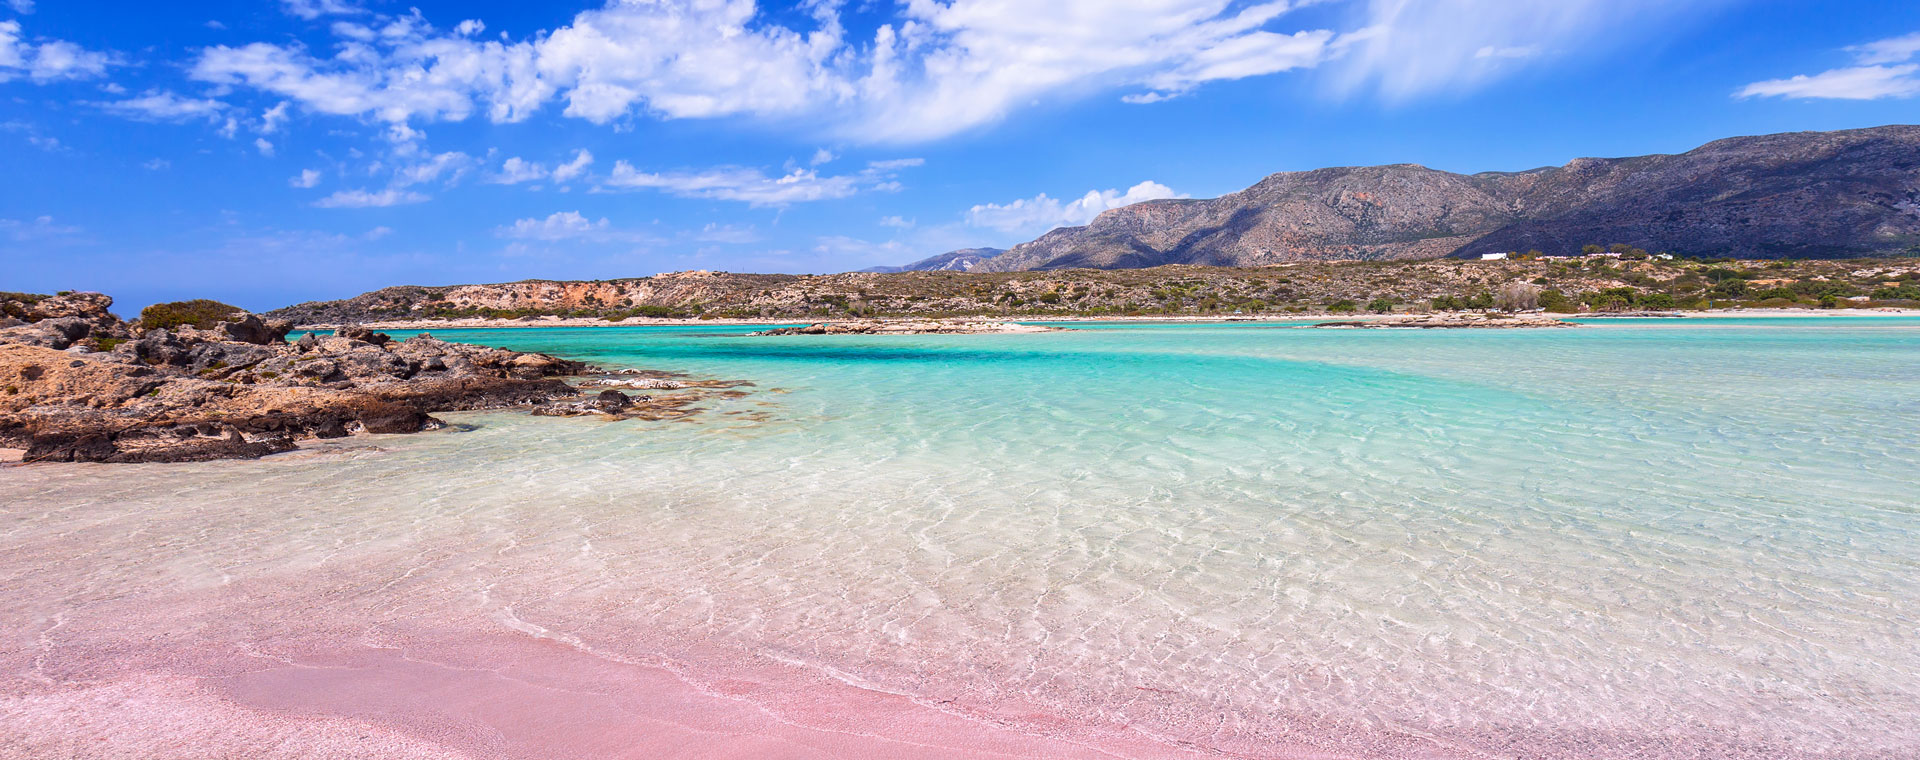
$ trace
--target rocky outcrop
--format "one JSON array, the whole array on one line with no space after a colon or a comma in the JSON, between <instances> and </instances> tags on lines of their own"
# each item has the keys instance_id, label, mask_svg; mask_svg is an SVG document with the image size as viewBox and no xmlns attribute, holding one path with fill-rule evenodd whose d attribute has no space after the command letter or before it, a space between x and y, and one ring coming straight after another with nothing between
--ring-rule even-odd
<instances>
[{"instance_id":1,"label":"rocky outcrop","mask_svg":"<svg viewBox=\"0 0 1920 760\"><path fill-rule=\"evenodd\" d=\"M104 294L68 292L52 296L20 293L0 293L0 343L23 344L62 350L78 345L88 348L99 348L106 342L124 339L130 335L127 325L110 312L113 300Z\"/></svg>"},{"instance_id":2,"label":"rocky outcrop","mask_svg":"<svg viewBox=\"0 0 1920 760\"><path fill-rule=\"evenodd\" d=\"M308 335L292 345L284 342L287 325L244 314L207 329L151 330L101 353L80 343L99 333L128 334L125 324L97 325L82 313L48 318L0 330L0 447L25 449L24 461L152 462L255 457L291 449L300 438L334 438L354 433L409 433L440 426L432 412L542 404L578 395L561 377L581 373L585 365L549 356L439 341L428 334L397 342L382 334L350 330L328 338Z\"/></svg>"},{"instance_id":3,"label":"rocky outcrop","mask_svg":"<svg viewBox=\"0 0 1920 760\"><path fill-rule=\"evenodd\" d=\"M1409 164L1278 173L1243 191L1215 199L1149 201L1105 212L1085 227L1061 228L977 264L974 271L1137 268L1171 264L1258 266L1300 260L1423 258L1538 249L1547 253L1572 253L1589 244L1619 244L1675 254L1756 258L1836 258L1894 254L1920 246L1920 126L1891 126L1860 130L1780 134L1719 140L1683 154L1611 159L1582 158L1559 167L1462 175Z\"/></svg>"}]
</instances>

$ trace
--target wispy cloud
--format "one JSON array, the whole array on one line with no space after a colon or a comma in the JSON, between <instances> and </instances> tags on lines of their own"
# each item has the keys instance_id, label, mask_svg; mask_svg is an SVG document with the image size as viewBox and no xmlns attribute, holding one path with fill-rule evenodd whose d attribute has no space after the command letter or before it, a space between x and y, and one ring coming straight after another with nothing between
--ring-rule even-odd
<instances>
[{"instance_id":1,"label":"wispy cloud","mask_svg":"<svg viewBox=\"0 0 1920 760\"><path fill-rule=\"evenodd\" d=\"M770 176L758 169L743 167L719 167L694 171L642 172L623 160L616 163L611 173L602 183L603 187L621 189L652 189L683 197L704 198L744 202L757 206L775 206L848 197L859 191L860 179L853 176L822 176L813 170L797 169L780 176Z\"/></svg>"},{"instance_id":2,"label":"wispy cloud","mask_svg":"<svg viewBox=\"0 0 1920 760\"><path fill-rule=\"evenodd\" d=\"M494 230L498 237L527 241L557 242L562 241L644 243L655 241L653 237L643 233L616 228L604 217L597 220L590 219L577 211L564 211L551 214L543 218L524 218Z\"/></svg>"},{"instance_id":3,"label":"wispy cloud","mask_svg":"<svg viewBox=\"0 0 1920 760\"><path fill-rule=\"evenodd\" d=\"M429 200L429 196L420 193L402 190L397 188L390 188L380 191L354 190L343 190L314 202L313 206L321 208L365 208L388 207L420 203Z\"/></svg>"},{"instance_id":4,"label":"wispy cloud","mask_svg":"<svg viewBox=\"0 0 1920 760\"><path fill-rule=\"evenodd\" d=\"M1761 81L1747 85L1735 93L1738 98L1775 97L1802 99L1868 100L1920 96L1920 63L1908 63L1920 55L1920 32L1845 48L1859 65L1832 69L1816 74Z\"/></svg>"},{"instance_id":5,"label":"wispy cloud","mask_svg":"<svg viewBox=\"0 0 1920 760\"><path fill-rule=\"evenodd\" d=\"M227 108L226 104L210 99L183 97L170 91L149 91L139 97L95 103L97 107L112 113L134 119L153 121L183 121L198 118L214 118Z\"/></svg>"},{"instance_id":6,"label":"wispy cloud","mask_svg":"<svg viewBox=\"0 0 1920 760\"><path fill-rule=\"evenodd\" d=\"M1157 182L1144 181L1123 192L1112 189L1090 191L1078 199L1064 202L1042 193L1032 198L1020 199L1004 204L990 203L973 206L966 215L968 224L997 230L1011 234L1037 234L1057 227L1085 225L1104 211L1150 200L1186 197Z\"/></svg>"},{"instance_id":7,"label":"wispy cloud","mask_svg":"<svg viewBox=\"0 0 1920 760\"><path fill-rule=\"evenodd\" d=\"M1358 0L1350 5L1354 15L1348 30L1329 43L1330 55L1338 59L1330 68L1328 82L1342 95L1372 94L1391 102L1473 90L1521 70L1517 62L1602 55L1620 46L1616 40L1647 42L1689 15L1716 4L1719 0L1553 0L1545 3L1504 0Z\"/></svg>"},{"instance_id":8,"label":"wispy cloud","mask_svg":"<svg viewBox=\"0 0 1920 760\"><path fill-rule=\"evenodd\" d=\"M863 141L911 141L941 137L992 122L1047 96L1074 97L1117 88L1145 88L1151 93L1184 93L1204 84L1315 66L1331 56L1332 29L1279 29L1295 4L1280 0L1246 4L1221 0L1140 0L1118 13L1107 0L1058 0L1046 3L988 0L901 3L868 37L854 37L842 23L839 2L808 3L802 20L774 21L753 2L678 0L638 3L609 0L604 7L578 13L568 25L517 40L481 38L478 20L439 31L417 13L362 24L366 10L338 0L282 0L287 13L313 21L339 15L329 28L343 43L337 55L319 55L302 44L265 42L206 48L191 69L196 79L294 98L313 112L386 120L460 120L480 112L496 122L522 121L552 103L566 116L604 125L634 116L674 119L736 116L800 121L817 130Z\"/></svg>"}]
</instances>

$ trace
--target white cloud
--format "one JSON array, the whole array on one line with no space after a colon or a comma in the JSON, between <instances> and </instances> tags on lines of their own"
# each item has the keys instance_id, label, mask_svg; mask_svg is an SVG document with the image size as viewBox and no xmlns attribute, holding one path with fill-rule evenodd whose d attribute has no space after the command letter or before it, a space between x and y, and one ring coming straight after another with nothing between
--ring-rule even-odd
<instances>
[{"instance_id":1,"label":"white cloud","mask_svg":"<svg viewBox=\"0 0 1920 760\"><path fill-rule=\"evenodd\" d=\"M363 235L364 239L370 241L376 241L384 238L390 235L395 231L391 228L386 226L376 226Z\"/></svg>"},{"instance_id":2,"label":"white cloud","mask_svg":"<svg viewBox=\"0 0 1920 760\"><path fill-rule=\"evenodd\" d=\"M1502 58L1518 59L1539 56L1543 51L1537 46L1530 45L1522 46L1498 47L1489 45L1481 48L1473 55L1477 59Z\"/></svg>"},{"instance_id":3,"label":"white cloud","mask_svg":"<svg viewBox=\"0 0 1920 760\"><path fill-rule=\"evenodd\" d=\"M170 168L171 162L164 159L155 158L142 163L142 167L152 171L160 171Z\"/></svg>"},{"instance_id":4,"label":"white cloud","mask_svg":"<svg viewBox=\"0 0 1920 760\"><path fill-rule=\"evenodd\" d=\"M1350 31L1329 42L1330 49L1341 61L1332 67L1330 84L1344 94L1372 92L1394 103L1432 94L1472 90L1519 69L1516 61L1560 56L1590 60L1613 53L1628 39L1643 44L1679 19L1723 0L1553 0L1547 3L1506 0L1361 0L1352 6L1357 12Z\"/></svg>"},{"instance_id":5,"label":"white cloud","mask_svg":"<svg viewBox=\"0 0 1920 760\"><path fill-rule=\"evenodd\" d=\"M1859 65L1828 70L1822 73L1756 82L1745 86L1736 93L1736 97L1779 97L1801 99L1831 99L1864 100L1920 96L1920 63L1905 63L1920 56L1920 32L1847 48Z\"/></svg>"},{"instance_id":6,"label":"white cloud","mask_svg":"<svg viewBox=\"0 0 1920 760\"><path fill-rule=\"evenodd\" d=\"M322 177L322 172L312 169L303 169L298 176L289 179L289 185L295 188L308 189L316 187L319 183Z\"/></svg>"},{"instance_id":7,"label":"white cloud","mask_svg":"<svg viewBox=\"0 0 1920 760\"><path fill-rule=\"evenodd\" d=\"M879 220L878 224L882 226L901 229L910 229L914 227L916 223L914 220L907 219L897 215L890 215Z\"/></svg>"},{"instance_id":8,"label":"white cloud","mask_svg":"<svg viewBox=\"0 0 1920 760\"><path fill-rule=\"evenodd\" d=\"M1894 97L1909 97L1920 94L1920 65L1907 64L1896 66L1867 66L1836 69L1813 75L1798 75L1790 78L1762 81L1747 85L1737 93L1738 97L1770 97L1866 100Z\"/></svg>"},{"instance_id":9,"label":"white cloud","mask_svg":"<svg viewBox=\"0 0 1920 760\"><path fill-rule=\"evenodd\" d=\"M585 149L579 149L571 160L549 171L544 164L528 161L519 157L510 157L504 161L499 172L489 177L486 181L497 184L516 184L550 179L557 183L563 183L581 177L594 160L593 154Z\"/></svg>"},{"instance_id":10,"label":"white cloud","mask_svg":"<svg viewBox=\"0 0 1920 760\"><path fill-rule=\"evenodd\" d=\"M594 159L591 153L583 148L576 152L574 159L555 168L552 177L555 182L567 182L579 176L592 164Z\"/></svg>"},{"instance_id":11,"label":"white cloud","mask_svg":"<svg viewBox=\"0 0 1920 760\"><path fill-rule=\"evenodd\" d=\"M870 161L868 165L869 169L880 171L891 171L906 168L918 167L924 165L925 161L921 158L903 158L874 161Z\"/></svg>"},{"instance_id":12,"label":"white cloud","mask_svg":"<svg viewBox=\"0 0 1920 760\"><path fill-rule=\"evenodd\" d=\"M478 162L470 156L461 152L453 151L430 156L426 160L401 167L396 170L392 183L394 187L403 187L444 180L448 185L456 182Z\"/></svg>"},{"instance_id":13,"label":"white cloud","mask_svg":"<svg viewBox=\"0 0 1920 760\"><path fill-rule=\"evenodd\" d=\"M752 226L744 227L714 223L707 223L701 231L693 236L696 241L736 244L746 244L760 241L760 237L754 230Z\"/></svg>"},{"instance_id":14,"label":"white cloud","mask_svg":"<svg viewBox=\"0 0 1920 760\"><path fill-rule=\"evenodd\" d=\"M609 231L610 224L604 216L596 222L588 219L576 211L555 212L544 219L530 218L520 219L508 227L500 228L496 233L503 237L550 241L591 236Z\"/></svg>"},{"instance_id":15,"label":"white cloud","mask_svg":"<svg viewBox=\"0 0 1920 760\"><path fill-rule=\"evenodd\" d=\"M73 43L60 40L24 41L21 23L14 20L0 22L0 83L24 76L36 83L94 78L104 75L108 67L117 63L111 54L87 50Z\"/></svg>"},{"instance_id":16,"label":"white cloud","mask_svg":"<svg viewBox=\"0 0 1920 760\"><path fill-rule=\"evenodd\" d=\"M366 12L343 0L282 0L283 10L289 14L307 20L313 20L325 15L350 15Z\"/></svg>"},{"instance_id":17,"label":"white cloud","mask_svg":"<svg viewBox=\"0 0 1920 760\"><path fill-rule=\"evenodd\" d=\"M272 143L263 138L256 138L254 145L261 155L272 158L275 154L275 149Z\"/></svg>"},{"instance_id":18,"label":"white cloud","mask_svg":"<svg viewBox=\"0 0 1920 760\"><path fill-rule=\"evenodd\" d=\"M283 101L275 106L263 112L259 128L260 134L272 134L278 131L287 119L289 103Z\"/></svg>"},{"instance_id":19,"label":"white cloud","mask_svg":"<svg viewBox=\"0 0 1920 760\"><path fill-rule=\"evenodd\" d=\"M35 9L35 4L34 0L9 0L8 4L16 12L23 15L29 15L33 13Z\"/></svg>"},{"instance_id":20,"label":"white cloud","mask_svg":"<svg viewBox=\"0 0 1920 760\"><path fill-rule=\"evenodd\" d=\"M405 191L395 187L376 192L361 190L343 190L316 201L312 205L322 208L358 208L387 207L420 203L429 200L428 196L415 192Z\"/></svg>"},{"instance_id":21,"label":"white cloud","mask_svg":"<svg viewBox=\"0 0 1920 760\"><path fill-rule=\"evenodd\" d=\"M837 158L838 156L825 148L818 148L810 160L808 165L815 166L819 166L831 162Z\"/></svg>"},{"instance_id":22,"label":"white cloud","mask_svg":"<svg viewBox=\"0 0 1920 760\"><path fill-rule=\"evenodd\" d=\"M495 230L496 235L504 238L550 242L563 241L645 243L654 241L649 235L615 228L605 217L595 220L589 219L575 210L552 213L544 218L525 218Z\"/></svg>"},{"instance_id":23,"label":"white cloud","mask_svg":"<svg viewBox=\"0 0 1920 760\"><path fill-rule=\"evenodd\" d=\"M541 164L530 162L516 156L505 160L499 172L486 180L496 184L516 184L524 182L544 180L548 175L547 169Z\"/></svg>"},{"instance_id":24,"label":"white cloud","mask_svg":"<svg viewBox=\"0 0 1920 760\"><path fill-rule=\"evenodd\" d=\"M11 219L0 219L0 233L17 242L22 242L69 236L82 232L80 227L58 225L51 216L42 215L29 222Z\"/></svg>"},{"instance_id":25,"label":"white cloud","mask_svg":"<svg viewBox=\"0 0 1920 760\"><path fill-rule=\"evenodd\" d=\"M641 172L624 160L617 161L612 172L603 183L604 187L628 189L655 189L682 197L705 198L746 202L756 206L774 206L800 202L835 199L851 196L858 190L858 178L850 176L822 176L811 170L794 170L780 177L770 177L759 170L745 167L719 167L705 170L656 173Z\"/></svg>"},{"instance_id":26,"label":"white cloud","mask_svg":"<svg viewBox=\"0 0 1920 760\"><path fill-rule=\"evenodd\" d=\"M1077 200L1064 203L1043 193L1033 198L1016 200L1006 204L983 204L974 206L968 211L967 220L970 225L990 228L1011 234L1035 234L1058 227L1086 225L1104 211L1150 200L1186 197L1175 193L1171 188L1152 181L1144 181L1130 188L1124 193L1115 190L1091 191Z\"/></svg>"},{"instance_id":27,"label":"white cloud","mask_svg":"<svg viewBox=\"0 0 1920 760\"><path fill-rule=\"evenodd\" d=\"M1848 52L1853 53L1860 64L1867 65L1898 63L1910 60L1920 55L1920 31L1903 36L1881 40L1847 48Z\"/></svg>"},{"instance_id":28,"label":"white cloud","mask_svg":"<svg viewBox=\"0 0 1920 760\"><path fill-rule=\"evenodd\" d=\"M1076 97L1113 88L1143 87L1160 94L1186 92L1205 83L1315 66L1332 54L1330 30L1274 30L1293 5L1285 0L1245 3L1232 0L1067 0L1039 4L1021 0L912 0L900 4L869 38L850 37L839 16L840 2L810 2L807 21L776 20L751 0L608 0L604 7L578 13L568 25L518 41L478 39L479 23L463 22L449 33L437 31L420 16L381 17L371 26L341 22L332 27L342 41L332 56L318 56L300 43L217 46L205 49L191 71L198 80L261 90L297 100L311 111L386 120L462 120L482 111L493 122L519 122L551 102L571 117L604 124L635 115L663 118L751 117L794 121L817 130L867 141L925 140L967 130L1044 99ZM333 0L283 0L288 11L305 18L364 11Z\"/></svg>"},{"instance_id":29,"label":"white cloud","mask_svg":"<svg viewBox=\"0 0 1920 760\"><path fill-rule=\"evenodd\" d=\"M170 91L149 91L140 97L93 104L103 109L130 118L154 121L182 121L197 118L214 118L228 106L216 100L182 97Z\"/></svg>"}]
</instances>

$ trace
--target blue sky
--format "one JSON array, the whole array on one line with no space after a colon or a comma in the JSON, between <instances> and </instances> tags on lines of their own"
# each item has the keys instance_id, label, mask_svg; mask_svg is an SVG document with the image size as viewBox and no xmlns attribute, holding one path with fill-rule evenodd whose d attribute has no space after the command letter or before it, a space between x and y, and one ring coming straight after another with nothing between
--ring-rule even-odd
<instances>
[{"instance_id":1,"label":"blue sky","mask_svg":"<svg viewBox=\"0 0 1920 760\"><path fill-rule=\"evenodd\" d=\"M0 1L0 290L99 290L117 296L122 312L159 300L209 296L259 310L391 285L640 276L684 269L826 273L908 261L960 247L1010 245L1132 200L1231 193L1274 171L1409 161L1452 171L1519 170L1584 157L1681 151L1727 135L1912 123L1920 113L1920 3L1789 0L1327 0L1295 3L1222 0L811 0L796 5L724 0L521 2L278 0L179 3Z\"/></svg>"}]
</instances>

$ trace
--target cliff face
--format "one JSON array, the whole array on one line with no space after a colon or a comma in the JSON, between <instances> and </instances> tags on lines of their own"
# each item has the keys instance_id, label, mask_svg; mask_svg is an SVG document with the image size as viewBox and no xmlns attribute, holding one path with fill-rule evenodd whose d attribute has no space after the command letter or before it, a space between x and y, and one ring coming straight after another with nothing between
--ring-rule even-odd
<instances>
[{"instance_id":1,"label":"cliff face","mask_svg":"<svg viewBox=\"0 0 1920 760\"><path fill-rule=\"evenodd\" d=\"M966 248L944 253L901 266L883 266L870 268L861 271L875 273L894 273L910 271L972 271L983 261L1005 253L1005 249L991 248Z\"/></svg>"},{"instance_id":2,"label":"cliff face","mask_svg":"<svg viewBox=\"0 0 1920 760\"><path fill-rule=\"evenodd\" d=\"M1890 126L1862 130L1781 134L1720 140L1683 154L1611 159L1577 159L1563 166L1516 173L1456 174L1413 165L1338 168L1273 174L1247 190L1214 199L1151 201L1105 212L1085 227L1062 228L976 264L977 272L1074 268L1135 268L1174 263L1249 266L1304 260L1419 258L1534 249L1563 254L1589 244L1625 243L1652 251L1765 258L1862 256L1895 253L1920 244L1920 126Z\"/></svg>"}]
</instances>

